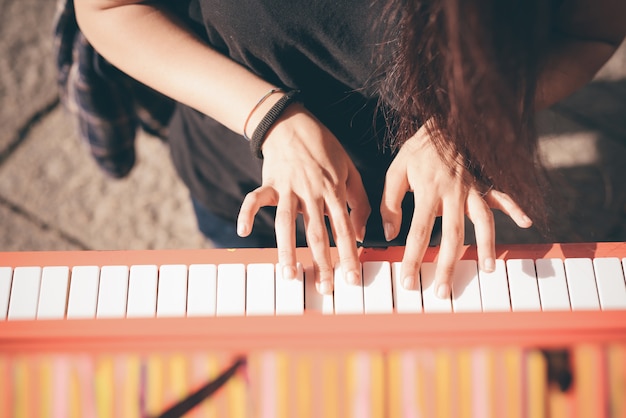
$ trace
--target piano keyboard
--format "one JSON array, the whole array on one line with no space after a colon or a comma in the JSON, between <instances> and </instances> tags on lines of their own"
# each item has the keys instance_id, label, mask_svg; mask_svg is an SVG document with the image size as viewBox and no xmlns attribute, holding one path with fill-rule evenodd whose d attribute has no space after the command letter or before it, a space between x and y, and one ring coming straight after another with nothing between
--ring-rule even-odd
<instances>
[{"instance_id":1,"label":"piano keyboard","mask_svg":"<svg viewBox=\"0 0 626 418\"><path fill-rule=\"evenodd\" d=\"M180 332L193 334L193 340L219 338L225 343L239 341L229 326L256 335L261 345L276 342L259 334L279 326L295 335L287 345L298 344L297 336L302 336L304 326L312 335L317 331L335 341L349 340L356 333L377 327L410 345L412 340L400 335L407 333L423 338L446 338L453 341L461 326L465 327L461 341L472 330L478 338L498 328L503 328L491 340L535 333L542 327L547 335L550 329L570 329L572 338L603 339L626 327L626 286L624 278L626 244L606 244L500 247L495 271L489 274L478 270L474 247L468 247L457 266L450 299L438 299L432 291L437 249L427 250L418 289L406 290L398 282L402 248L362 249L363 282L361 286L350 285L337 278L333 295L321 295L314 289L312 263L307 249L299 249L299 274L296 280L283 280L273 261L276 256L274 249L101 252L0 253L0 340L16 346L55 339L45 331L53 328L67 338L88 343L82 336L113 332L132 335L135 327L152 336L163 335L160 330L166 323ZM102 326L92 326L92 320L101 321ZM478 316L482 319L480 326L473 324ZM205 329L199 335L191 327ZM336 276L342 276L338 266Z\"/></svg>"},{"instance_id":2,"label":"piano keyboard","mask_svg":"<svg viewBox=\"0 0 626 418\"><path fill-rule=\"evenodd\" d=\"M0 267L0 319L14 320L108 318L133 318L247 315L296 315L308 310L331 314L357 314L405 312L473 312L572 310L626 310L626 285L624 279L625 259L603 257L599 258L537 259L497 259L495 271L489 274L478 270L476 260L462 260L457 263L451 299L438 299L433 290L436 262L425 262L421 269L421 285L412 290L405 289L399 284L400 262L368 261L362 263L363 280L360 286L346 284L337 266L333 295L320 295L315 289L312 269L305 272L301 265L296 280L283 280L280 268L270 263L230 264L97 265L73 266L42 266Z\"/></svg>"},{"instance_id":3,"label":"piano keyboard","mask_svg":"<svg viewBox=\"0 0 626 418\"><path fill-rule=\"evenodd\" d=\"M320 296L314 289L309 250L298 249L299 275L295 281L284 280L275 266L276 250L224 250L0 253L0 416L155 416L216 376L237 358L246 357L246 370L234 376L215 397L202 403L192 416L273 417L383 417L394 416L417 417L626 417L626 290L626 243L498 247L497 271L487 274L477 270L475 248L467 247L458 264L451 298L442 301L433 296L432 285L437 249L427 250L419 287L409 292L396 284L403 248L361 249L363 283L359 288L336 279L334 295ZM565 392L553 380L558 367L570 368L575 380Z\"/></svg>"}]
</instances>

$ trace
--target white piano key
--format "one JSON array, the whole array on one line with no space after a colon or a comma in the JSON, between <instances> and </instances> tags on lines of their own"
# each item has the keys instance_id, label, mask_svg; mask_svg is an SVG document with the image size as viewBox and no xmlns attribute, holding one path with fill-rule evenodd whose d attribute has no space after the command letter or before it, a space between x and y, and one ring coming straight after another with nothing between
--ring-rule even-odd
<instances>
[{"instance_id":1,"label":"white piano key","mask_svg":"<svg viewBox=\"0 0 626 418\"><path fill-rule=\"evenodd\" d=\"M626 284L624 280L624 273L619 258L595 258L593 261L596 281L601 307L603 310L626 309Z\"/></svg>"},{"instance_id":2,"label":"white piano key","mask_svg":"<svg viewBox=\"0 0 626 418\"><path fill-rule=\"evenodd\" d=\"M535 266L537 273L537 283L539 290L539 297L541 301L541 309L545 311L570 311L569 294L567 287L567 280L565 276L565 269L563 262L560 258L540 258L535 261Z\"/></svg>"},{"instance_id":3,"label":"white piano key","mask_svg":"<svg viewBox=\"0 0 626 418\"><path fill-rule=\"evenodd\" d=\"M395 311L399 313L422 313L422 297L420 280L418 280L415 289L405 289L402 284L401 268L402 262L392 262L391 267L392 277L393 299Z\"/></svg>"},{"instance_id":4,"label":"white piano key","mask_svg":"<svg viewBox=\"0 0 626 418\"><path fill-rule=\"evenodd\" d=\"M535 263L541 306L544 311L564 310L565 311L570 310L570 304L569 295L563 262L561 259L553 258L549 259L537 259Z\"/></svg>"},{"instance_id":5,"label":"white piano key","mask_svg":"<svg viewBox=\"0 0 626 418\"><path fill-rule=\"evenodd\" d=\"M216 312L217 274L217 266L213 264L196 264L189 267L188 288L188 295L187 316L215 316Z\"/></svg>"},{"instance_id":6,"label":"white piano key","mask_svg":"<svg viewBox=\"0 0 626 418\"><path fill-rule=\"evenodd\" d=\"M275 307L275 268L274 264L262 263L252 263L247 265L246 286L246 315L274 315Z\"/></svg>"},{"instance_id":7,"label":"white piano key","mask_svg":"<svg viewBox=\"0 0 626 418\"><path fill-rule=\"evenodd\" d=\"M155 265L133 265L130 269L128 292L128 301L126 314L128 318L143 317L154 317L156 314L158 278L158 267Z\"/></svg>"},{"instance_id":8,"label":"white piano key","mask_svg":"<svg viewBox=\"0 0 626 418\"><path fill-rule=\"evenodd\" d=\"M570 299L572 310L599 310L600 307L592 261L588 258L569 258L565 260L565 269L569 292Z\"/></svg>"},{"instance_id":9,"label":"white piano key","mask_svg":"<svg viewBox=\"0 0 626 418\"><path fill-rule=\"evenodd\" d=\"M391 277L391 271L390 262L363 262L363 291L364 309L365 313L393 313L393 299Z\"/></svg>"},{"instance_id":10,"label":"white piano key","mask_svg":"<svg viewBox=\"0 0 626 418\"><path fill-rule=\"evenodd\" d=\"M68 304L67 317L76 319L81 318L95 318L96 314L98 296L99 280L100 270L98 266L74 266L72 271Z\"/></svg>"},{"instance_id":11,"label":"white piano key","mask_svg":"<svg viewBox=\"0 0 626 418\"><path fill-rule=\"evenodd\" d=\"M101 269L97 308L96 315L97 318L121 318L125 317L127 304L128 280L128 266L103 266Z\"/></svg>"},{"instance_id":12,"label":"white piano key","mask_svg":"<svg viewBox=\"0 0 626 418\"><path fill-rule=\"evenodd\" d=\"M541 306L534 261L530 259L511 259L506 261L507 272L511 302L511 307L513 311L541 311Z\"/></svg>"},{"instance_id":13,"label":"white piano key","mask_svg":"<svg viewBox=\"0 0 626 418\"><path fill-rule=\"evenodd\" d=\"M454 312L482 312L482 307L477 262L474 260L461 260L456 263L454 276L452 284L452 304Z\"/></svg>"},{"instance_id":14,"label":"white piano key","mask_svg":"<svg viewBox=\"0 0 626 418\"><path fill-rule=\"evenodd\" d=\"M276 303L276 315L296 315L304 313L304 277L302 264L298 263L297 266L297 273L295 279L284 279L282 275L282 271L279 264L275 265L276 271L275 293Z\"/></svg>"},{"instance_id":15,"label":"white piano key","mask_svg":"<svg viewBox=\"0 0 626 418\"><path fill-rule=\"evenodd\" d=\"M357 285L347 283L344 276L343 270L339 264L335 266L334 275L334 305L336 314L350 314L363 313L363 296L362 277L361 279L361 283Z\"/></svg>"},{"instance_id":16,"label":"white piano key","mask_svg":"<svg viewBox=\"0 0 626 418\"><path fill-rule=\"evenodd\" d=\"M11 291L8 314L8 319L35 319L36 317L39 296L41 273L41 267L16 267L14 270L13 281Z\"/></svg>"},{"instance_id":17,"label":"white piano key","mask_svg":"<svg viewBox=\"0 0 626 418\"><path fill-rule=\"evenodd\" d=\"M13 269L9 267L0 267L0 320L6 319L9 303L11 287Z\"/></svg>"},{"instance_id":18,"label":"white piano key","mask_svg":"<svg viewBox=\"0 0 626 418\"><path fill-rule=\"evenodd\" d=\"M496 267L494 271L489 273L479 270L479 278L481 293L483 311L487 312L494 311L510 311L511 308L505 261L497 258L496 263Z\"/></svg>"},{"instance_id":19,"label":"white piano key","mask_svg":"<svg viewBox=\"0 0 626 418\"><path fill-rule=\"evenodd\" d=\"M159 272L157 302L157 317L186 317L187 292L187 265L161 265Z\"/></svg>"},{"instance_id":20,"label":"white piano key","mask_svg":"<svg viewBox=\"0 0 626 418\"><path fill-rule=\"evenodd\" d=\"M334 294L320 294L315 285L315 275L313 267L310 266L305 269L304 279L305 285L305 310L325 314L334 314Z\"/></svg>"},{"instance_id":21,"label":"white piano key","mask_svg":"<svg viewBox=\"0 0 626 418\"><path fill-rule=\"evenodd\" d=\"M246 270L244 264L222 264L218 265L217 282L217 298L216 315L220 316L235 315L239 315L244 316L246 307Z\"/></svg>"},{"instance_id":22,"label":"white piano key","mask_svg":"<svg viewBox=\"0 0 626 418\"><path fill-rule=\"evenodd\" d=\"M56 266L52 267L44 267L42 273L39 302L37 312L37 318L42 319L63 319L66 313L69 285L69 267L65 266Z\"/></svg>"},{"instance_id":23,"label":"white piano key","mask_svg":"<svg viewBox=\"0 0 626 418\"><path fill-rule=\"evenodd\" d=\"M430 262L423 262L421 268L421 284L423 305L425 313L442 312L452 312L452 305L450 297L442 299L436 296L434 286L436 267L436 263Z\"/></svg>"}]
</instances>

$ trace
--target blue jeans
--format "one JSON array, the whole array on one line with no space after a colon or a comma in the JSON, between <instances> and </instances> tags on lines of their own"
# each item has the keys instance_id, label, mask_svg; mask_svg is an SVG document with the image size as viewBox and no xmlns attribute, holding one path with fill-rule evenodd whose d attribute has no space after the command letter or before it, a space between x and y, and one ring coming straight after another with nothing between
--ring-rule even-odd
<instances>
[{"instance_id":1,"label":"blue jeans","mask_svg":"<svg viewBox=\"0 0 626 418\"><path fill-rule=\"evenodd\" d=\"M236 230L236 225L218 216L204 207L192 197L192 202L196 217L199 229L207 239L211 240L216 248L276 248L276 241L274 233L264 233L254 229L248 237L243 238L238 236ZM366 241L366 246L371 247L384 247L398 245L405 245L404 241L409 225L407 217L403 223L402 231L399 237L391 242L386 242L382 236L382 227L379 238L370 236ZM298 231L296 239L296 246L301 247L306 246L306 239L304 235L301 216L298 217ZM440 238L441 230L441 220L437 217L431 237L431 245L437 245ZM377 217L374 221L379 224L383 223ZM331 245L334 245L329 228L329 236L331 240ZM369 229L373 230L372 225L368 225Z\"/></svg>"},{"instance_id":2,"label":"blue jeans","mask_svg":"<svg viewBox=\"0 0 626 418\"><path fill-rule=\"evenodd\" d=\"M276 247L275 236L258 233L253 229L252 233L247 237L243 238L237 235L236 229L236 225L216 215L212 212L202 206L199 202L192 198L193 208L196 216L199 229L207 239L211 241L216 248L269 248Z\"/></svg>"},{"instance_id":3,"label":"blue jeans","mask_svg":"<svg viewBox=\"0 0 626 418\"><path fill-rule=\"evenodd\" d=\"M193 208L196 216L199 229L207 239L211 240L216 248L273 248L277 247L275 235L273 230L269 233L254 228L249 236L244 238L237 235L236 229L236 225L218 216L209 210L205 208L202 204L192 197ZM303 225L302 216L299 215L296 222L296 247L304 247L307 245Z\"/></svg>"}]
</instances>

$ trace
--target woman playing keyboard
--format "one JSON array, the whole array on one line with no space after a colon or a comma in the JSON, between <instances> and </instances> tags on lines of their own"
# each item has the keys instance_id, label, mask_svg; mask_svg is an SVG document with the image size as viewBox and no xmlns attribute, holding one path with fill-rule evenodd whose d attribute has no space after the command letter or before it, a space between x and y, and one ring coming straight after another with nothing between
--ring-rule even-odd
<instances>
[{"instance_id":1,"label":"woman playing keyboard","mask_svg":"<svg viewBox=\"0 0 626 418\"><path fill-rule=\"evenodd\" d=\"M277 247L284 277L295 275L295 246L308 244L315 260L319 291L332 292L333 269L329 247L336 244L346 281L360 283L357 241L369 245L405 245L402 273L404 287L415 287L422 258L437 218L441 217L441 241L436 274L437 294L445 299L450 293L452 270L464 240L464 215L474 223L480 268L490 272L494 267L495 237L492 209L502 210L521 228L543 223L545 183L537 157L537 139L533 128L535 111L556 102L588 82L621 42L626 28L626 2L610 0L492 0L372 1L180 0L174 1L74 0L79 27L100 54L129 75L178 101L170 126L170 145L174 164L190 191L201 231L219 247Z\"/></svg>"}]
</instances>

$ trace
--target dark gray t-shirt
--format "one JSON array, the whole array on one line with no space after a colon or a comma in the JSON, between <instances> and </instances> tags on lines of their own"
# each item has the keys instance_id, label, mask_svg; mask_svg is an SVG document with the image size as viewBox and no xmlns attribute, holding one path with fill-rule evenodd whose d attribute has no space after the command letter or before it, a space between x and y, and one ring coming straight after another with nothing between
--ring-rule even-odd
<instances>
[{"instance_id":1,"label":"dark gray t-shirt","mask_svg":"<svg viewBox=\"0 0 626 418\"><path fill-rule=\"evenodd\" d=\"M391 159L391 152L383 147L386 125L377 109L376 80L378 69L374 59L383 40L379 30L383 3L378 1L338 0L303 1L249 0L234 2L230 0L191 0L188 15L189 23L208 44L271 83L286 89L300 89L302 102L341 142L360 171L372 208L367 237L370 244L384 243L379 208L385 173ZM226 221L235 222L242 201L246 194L260 185L262 161L252 156L247 140L204 115L181 104L171 124L171 147L175 167L197 201ZM254 228L273 235L273 216L271 208L259 216Z\"/></svg>"}]
</instances>

